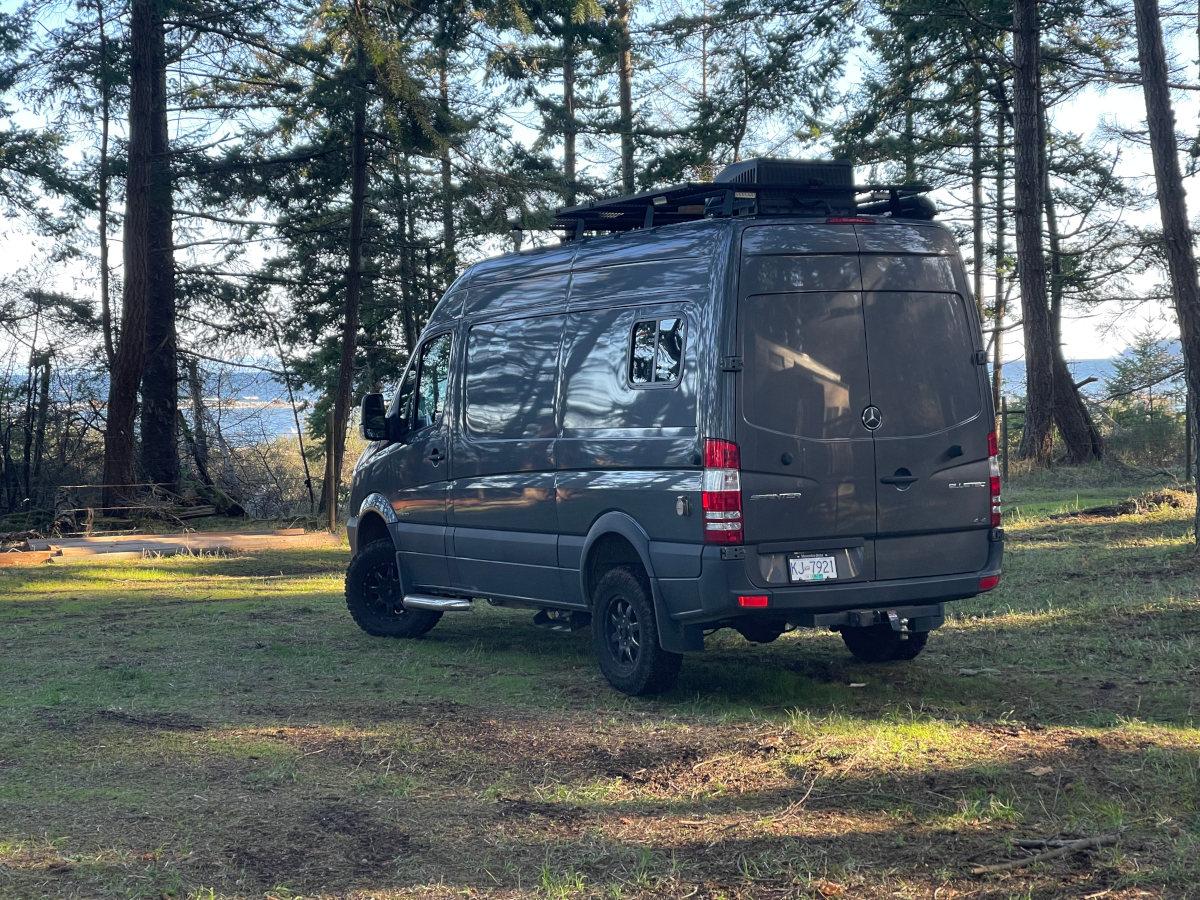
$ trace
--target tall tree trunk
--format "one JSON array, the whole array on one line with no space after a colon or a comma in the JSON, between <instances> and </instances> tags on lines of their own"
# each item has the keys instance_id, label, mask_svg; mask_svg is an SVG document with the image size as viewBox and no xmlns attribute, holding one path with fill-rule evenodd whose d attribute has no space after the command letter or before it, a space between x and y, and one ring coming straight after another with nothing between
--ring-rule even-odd
<instances>
[{"instance_id":1,"label":"tall tree trunk","mask_svg":"<svg viewBox=\"0 0 1200 900\"><path fill-rule=\"evenodd\" d=\"M149 206L146 218L148 265L145 325L145 358L141 387L141 462L147 481L162 484L169 491L177 490L179 476L179 457L176 436L178 412L178 378L175 282L172 227L173 211L172 183L166 96L166 62L160 0L153 0L153 32L147 60L151 67L152 90L148 134L151 141L148 165Z\"/></svg>"},{"instance_id":2,"label":"tall tree trunk","mask_svg":"<svg viewBox=\"0 0 1200 900\"><path fill-rule=\"evenodd\" d=\"M96 5L97 12L99 85L101 105L101 131L98 167L98 211L99 219L98 236L99 244L101 323L106 361L111 371L115 361L115 354L112 323L109 260L109 246L107 234L109 197L109 139L111 112L111 82L108 69L108 46L104 13L104 0L97 0Z\"/></svg>"},{"instance_id":3,"label":"tall tree trunk","mask_svg":"<svg viewBox=\"0 0 1200 900\"><path fill-rule=\"evenodd\" d=\"M1101 459L1103 455L1103 440L1090 415L1067 364L1062 346L1061 329L1064 296L1061 239L1054 198L1049 178L1050 158L1047 132L1048 126L1045 104L1040 102L1041 109L1039 142L1043 183L1043 195L1050 256L1050 316L1054 371L1054 420L1066 449L1068 462L1075 464Z\"/></svg>"},{"instance_id":4,"label":"tall tree trunk","mask_svg":"<svg viewBox=\"0 0 1200 900\"><path fill-rule=\"evenodd\" d=\"M565 182L564 199L565 205L570 206L576 204L576 143L577 125L575 113L575 52L574 29L570 10L563 15L562 46L563 109L564 125L564 178Z\"/></svg>"},{"instance_id":5,"label":"tall tree trunk","mask_svg":"<svg viewBox=\"0 0 1200 900\"><path fill-rule=\"evenodd\" d=\"M147 298L152 289L152 245L149 222L151 216L153 164L151 159L155 142L155 99L158 68L155 61L162 55L162 23L158 16L156 0L132 0L130 16L130 88L126 192L123 231L123 292L120 337L110 375L105 427L104 482L104 505L111 506L129 497L131 485L135 482L134 461L135 453L134 424L137 413L137 395L145 358L145 325Z\"/></svg>"},{"instance_id":6,"label":"tall tree trunk","mask_svg":"<svg viewBox=\"0 0 1200 900\"><path fill-rule=\"evenodd\" d=\"M912 74L914 64L911 45L906 34L902 34L901 38L904 42L905 84L903 148L902 147L905 183L914 183L917 179L917 173L915 139L915 108L913 98L914 88Z\"/></svg>"},{"instance_id":7,"label":"tall tree trunk","mask_svg":"<svg viewBox=\"0 0 1200 900\"><path fill-rule=\"evenodd\" d=\"M192 435L191 448L193 457L200 479L205 485L212 486L214 483L209 470L209 450L205 419L205 406L203 392L203 380L200 374L198 363L194 357L188 356L185 361L188 387L192 408Z\"/></svg>"},{"instance_id":8,"label":"tall tree trunk","mask_svg":"<svg viewBox=\"0 0 1200 900\"><path fill-rule=\"evenodd\" d=\"M1004 321L1006 314L1006 288L1004 270L1006 263L1006 233L1007 227L1006 204L1006 128L1007 110L998 103L996 111L995 212L995 268L993 282L993 359L992 384L993 408L998 411L1001 406L1003 379L1003 351Z\"/></svg>"},{"instance_id":9,"label":"tall tree trunk","mask_svg":"<svg viewBox=\"0 0 1200 900\"><path fill-rule=\"evenodd\" d=\"M1043 180L1041 169L1038 81L1040 58L1038 12L1037 0L1013 0L1014 44L1013 108L1015 164L1015 222L1025 350L1027 387L1025 422L1018 455L1042 465L1050 463L1053 446L1054 359L1047 293L1046 267L1042 241Z\"/></svg>"},{"instance_id":10,"label":"tall tree trunk","mask_svg":"<svg viewBox=\"0 0 1200 900\"><path fill-rule=\"evenodd\" d=\"M632 84L632 44L630 32L630 12L631 0L617 0L618 72L619 90L621 168L623 189L626 194L633 194L635 189Z\"/></svg>"},{"instance_id":11,"label":"tall tree trunk","mask_svg":"<svg viewBox=\"0 0 1200 900\"><path fill-rule=\"evenodd\" d=\"M976 64L973 81L971 170L972 192L973 257L973 287L980 323L984 320L983 286L984 282L984 199L982 81L981 74Z\"/></svg>"},{"instance_id":12,"label":"tall tree trunk","mask_svg":"<svg viewBox=\"0 0 1200 900\"><path fill-rule=\"evenodd\" d=\"M1164 240L1175 308L1180 327L1186 379L1192 402L1194 424L1196 407L1200 404L1200 289L1177 149L1174 116L1168 86L1168 73L1158 0L1134 0L1139 50L1139 56ZM1196 469L1192 477L1200 485L1200 425L1193 424L1193 458ZM1200 506L1197 507L1194 537L1200 546Z\"/></svg>"},{"instance_id":13,"label":"tall tree trunk","mask_svg":"<svg viewBox=\"0 0 1200 900\"><path fill-rule=\"evenodd\" d=\"M454 216L454 197L450 147L448 138L442 144L440 152L442 198L442 229L443 235L442 274L443 288L447 288L453 281L457 273L456 232ZM448 48L443 44L439 52L439 96L444 119L449 127L451 112L449 94L449 67Z\"/></svg>"},{"instance_id":14,"label":"tall tree trunk","mask_svg":"<svg viewBox=\"0 0 1200 900\"><path fill-rule=\"evenodd\" d=\"M327 448L332 447L332 470L333 490L326 489L326 497L336 497L344 458L346 432L352 395L363 271L363 244L368 166L366 139L367 67L366 51L361 36L356 41L351 143L351 198L347 269L340 355L336 390L333 409L333 433L326 436Z\"/></svg>"},{"instance_id":15,"label":"tall tree trunk","mask_svg":"<svg viewBox=\"0 0 1200 900\"><path fill-rule=\"evenodd\" d=\"M415 268L411 244L411 237L408 230L408 209L411 199L408 192L409 182L409 161L406 154L402 160L402 173L398 173L394 180L394 194L403 198L397 214L400 242L399 266L400 272L401 319L406 351L410 357L416 352L416 342L418 335L416 312L414 308L414 296Z\"/></svg>"}]
</instances>

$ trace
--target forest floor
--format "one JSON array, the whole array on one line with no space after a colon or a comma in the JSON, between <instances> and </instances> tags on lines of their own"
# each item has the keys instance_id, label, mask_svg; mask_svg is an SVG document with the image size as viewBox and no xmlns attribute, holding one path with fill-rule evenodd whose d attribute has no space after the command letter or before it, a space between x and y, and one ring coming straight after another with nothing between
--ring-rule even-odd
<instances>
[{"instance_id":1,"label":"forest floor","mask_svg":"<svg viewBox=\"0 0 1200 900\"><path fill-rule=\"evenodd\" d=\"M130 897L467 896L510 897L1200 897L1200 560L1189 547L1190 511L1168 507L1126 516L1051 518L1052 514L1142 493L1148 486L1043 481L1011 488L1006 575L998 591L961 603L918 661L893 667L857 664L834 634L801 631L762 648L724 632L685 664L678 688L660 699L635 701L610 691L592 661L586 634L560 635L533 627L531 613L487 608L444 620L422 641L372 639L355 628L342 604L343 547L123 561L74 561L0 572L0 897ZM1113 835L1116 843L998 874L972 875L972 867L1028 857L1017 841Z\"/></svg>"}]
</instances>

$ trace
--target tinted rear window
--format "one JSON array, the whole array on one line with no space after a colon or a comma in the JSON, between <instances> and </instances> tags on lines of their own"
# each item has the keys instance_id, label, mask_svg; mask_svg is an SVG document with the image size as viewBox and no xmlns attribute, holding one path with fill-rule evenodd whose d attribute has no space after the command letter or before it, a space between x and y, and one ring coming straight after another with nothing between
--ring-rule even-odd
<instances>
[{"instance_id":1,"label":"tinted rear window","mask_svg":"<svg viewBox=\"0 0 1200 900\"><path fill-rule=\"evenodd\" d=\"M973 359L975 347L962 297L954 293L886 291L865 293L865 305L872 398L883 414L879 436L911 436L928 434L960 424L980 414L981 402L978 368Z\"/></svg>"},{"instance_id":2,"label":"tinted rear window","mask_svg":"<svg viewBox=\"0 0 1200 900\"><path fill-rule=\"evenodd\" d=\"M743 407L745 419L756 426L783 433L818 439L865 437L860 421L861 410L870 403L861 295L853 292L813 292L758 295L747 298L741 302L741 325L744 335Z\"/></svg>"}]
</instances>

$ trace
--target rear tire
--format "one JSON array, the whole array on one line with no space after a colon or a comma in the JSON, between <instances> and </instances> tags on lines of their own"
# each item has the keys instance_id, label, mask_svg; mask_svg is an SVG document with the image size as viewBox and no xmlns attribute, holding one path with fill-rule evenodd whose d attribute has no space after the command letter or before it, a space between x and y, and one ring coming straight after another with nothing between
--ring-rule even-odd
<instances>
[{"instance_id":1,"label":"rear tire","mask_svg":"<svg viewBox=\"0 0 1200 900\"><path fill-rule=\"evenodd\" d=\"M848 649L859 660L872 663L912 660L924 650L928 637L928 632L910 632L906 636L894 631L887 623L868 627L855 627L842 629L841 634Z\"/></svg>"},{"instance_id":2,"label":"rear tire","mask_svg":"<svg viewBox=\"0 0 1200 900\"><path fill-rule=\"evenodd\" d=\"M442 613L425 610L414 610L403 607L403 591L398 572L395 546L390 538L381 538L368 544L352 559L347 571L345 583L346 604L352 617L362 630L374 636L414 638L424 635L440 620Z\"/></svg>"},{"instance_id":3,"label":"rear tire","mask_svg":"<svg viewBox=\"0 0 1200 900\"><path fill-rule=\"evenodd\" d=\"M663 650L659 644L658 633L650 590L643 577L631 567L619 566L608 571L595 588L592 621L593 645L602 673L613 687L626 694L640 696L660 693L670 688L678 677L682 660L681 655Z\"/></svg>"}]
</instances>

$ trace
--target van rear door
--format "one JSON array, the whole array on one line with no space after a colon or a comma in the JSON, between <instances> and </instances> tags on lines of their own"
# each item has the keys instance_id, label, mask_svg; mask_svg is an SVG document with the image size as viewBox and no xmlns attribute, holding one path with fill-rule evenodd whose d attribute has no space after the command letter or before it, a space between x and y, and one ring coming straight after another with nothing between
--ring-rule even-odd
<instances>
[{"instance_id":1,"label":"van rear door","mask_svg":"<svg viewBox=\"0 0 1200 900\"><path fill-rule=\"evenodd\" d=\"M878 411L878 425L873 431L877 478L876 578L880 580L971 572L983 568L987 560L990 513L988 434L992 427L983 366L976 362L980 334L960 260L950 234L939 228L882 224L860 227L863 303L872 404Z\"/></svg>"},{"instance_id":2,"label":"van rear door","mask_svg":"<svg viewBox=\"0 0 1200 900\"><path fill-rule=\"evenodd\" d=\"M735 433L740 449L745 542L783 558L792 554L828 553L837 559L837 580L871 580L874 576L872 537L876 529L876 475L872 435L861 423L861 412L871 401L857 240L853 225L795 224L748 226L743 232L738 296L738 332L744 372L739 376Z\"/></svg>"}]
</instances>

